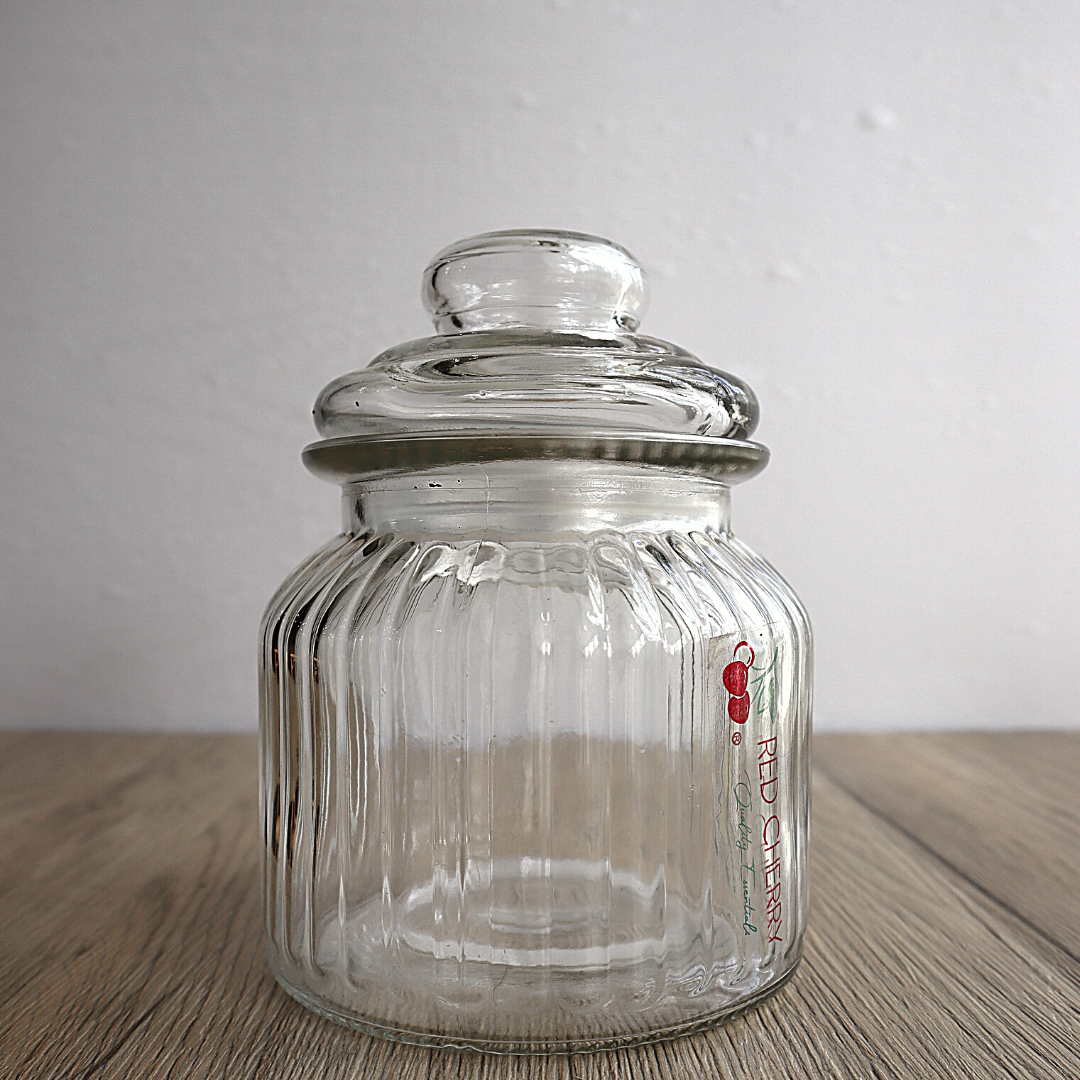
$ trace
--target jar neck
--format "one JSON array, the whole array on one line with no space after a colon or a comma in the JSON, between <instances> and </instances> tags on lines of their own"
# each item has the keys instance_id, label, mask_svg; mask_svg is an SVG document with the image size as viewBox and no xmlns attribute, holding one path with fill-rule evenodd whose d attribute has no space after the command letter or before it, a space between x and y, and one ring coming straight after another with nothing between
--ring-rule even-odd
<instances>
[{"instance_id":1,"label":"jar neck","mask_svg":"<svg viewBox=\"0 0 1080 1080\"><path fill-rule=\"evenodd\" d=\"M343 489L343 522L346 532L436 533L450 537L547 537L560 534L594 533L602 530L659 529L666 531L728 530L729 526L730 488L716 480L672 471L603 462L536 462L512 461L414 471L350 484Z\"/></svg>"}]
</instances>

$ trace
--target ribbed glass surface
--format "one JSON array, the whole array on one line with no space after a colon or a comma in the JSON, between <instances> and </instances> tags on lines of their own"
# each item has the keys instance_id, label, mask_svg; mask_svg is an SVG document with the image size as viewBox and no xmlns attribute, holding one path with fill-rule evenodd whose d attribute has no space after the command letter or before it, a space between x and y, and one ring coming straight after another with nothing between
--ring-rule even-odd
<instances>
[{"instance_id":1,"label":"ribbed glass surface","mask_svg":"<svg viewBox=\"0 0 1080 1080\"><path fill-rule=\"evenodd\" d=\"M505 463L387 477L345 489L345 531L293 573L270 602L262 627L262 801L265 915L274 974L293 995L334 1018L392 1038L505 1051L588 1049L661 1037L713 1022L775 987L797 964L805 921L811 655L809 623L795 596L772 568L733 537L727 521L728 488L712 481L606 463Z\"/></svg>"}]
</instances>

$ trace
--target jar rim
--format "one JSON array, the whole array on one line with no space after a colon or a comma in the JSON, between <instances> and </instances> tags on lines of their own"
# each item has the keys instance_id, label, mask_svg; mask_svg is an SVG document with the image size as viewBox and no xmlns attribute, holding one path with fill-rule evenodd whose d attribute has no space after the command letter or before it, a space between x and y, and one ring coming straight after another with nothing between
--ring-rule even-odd
<instances>
[{"instance_id":1,"label":"jar rim","mask_svg":"<svg viewBox=\"0 0 1080 1080\"><path fill-rule=\"evenodd\" d=\"M302 455L305 466L316 476L342 484L390 472L406 472L450 465L479 464L498 461L603 461L653 467L705 476L731 485L752 478L767 466L770 454L766 446L751 441L687 435L675 438L659 433L636 434L595 432L571 437L528 434L493 435L480 433L352 436L324 440L306 446Z\"/></svg>"}]
</instances>

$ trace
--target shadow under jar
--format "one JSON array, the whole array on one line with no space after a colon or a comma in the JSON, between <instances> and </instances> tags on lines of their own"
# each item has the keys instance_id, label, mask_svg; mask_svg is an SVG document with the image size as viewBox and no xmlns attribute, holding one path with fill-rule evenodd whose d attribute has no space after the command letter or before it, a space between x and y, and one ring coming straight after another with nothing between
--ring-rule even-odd
<instances>
[{"instance_id":1,"label":"shadow under jar","mask_svg":"<svg viewBox=\"0 0 1080 1080\"><path fill-rule=\"evenodd\" d=\"M264 910L271 967L286 991L323 1015L374 1034L411 1042L503 1052L576 1052L666 1038L710 1025L752 1004L787 980L798 964L806 919L812 657L808 617L789 586L730 532L729 487L765 467L768 451L749 440L758 404L747 386L668 343L634 334L647 295L642 271L623 249L594 237L555 231L477 236L440 252L424 274L424 296L439 335L397 347L325 388L315 407L322 440L304 451L309 469L342 484L344 531L290 575L267 607L261 631L261 804L264 850Z\"/></svg>"}]
</instances>

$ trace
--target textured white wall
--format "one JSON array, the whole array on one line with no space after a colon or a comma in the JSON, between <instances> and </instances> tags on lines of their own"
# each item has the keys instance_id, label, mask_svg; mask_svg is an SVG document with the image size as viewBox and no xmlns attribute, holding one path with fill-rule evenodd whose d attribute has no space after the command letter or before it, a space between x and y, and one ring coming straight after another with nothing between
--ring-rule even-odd
<instances>
[{"instance_id":1,"label":"textured white wall","mask_svg":"<svg viewBox=\"0 0 1080 1080\"><path fill-rule=\"evenodd\" d=\"M298 451L314 437L308 409L320 386L396 341L427 333L417 287L426 259L448 241L486 229L540 225L605 233L637 253L652 277L653 306L644 326L747 378L760 394L771 469L735 494L736 530L777 564L805 598L818 632L818 727L1076 724L1074 659L1080 646L1078 363L1080 258L1080 6L1066 1L1009 5L949 0L762 3L315 3L8 0L0 6L0 515L0 725L205 728L255 725L255 632L263 604L288 568L337 528L337 493L303 472Z\"/></svg>"}]
</instances>

